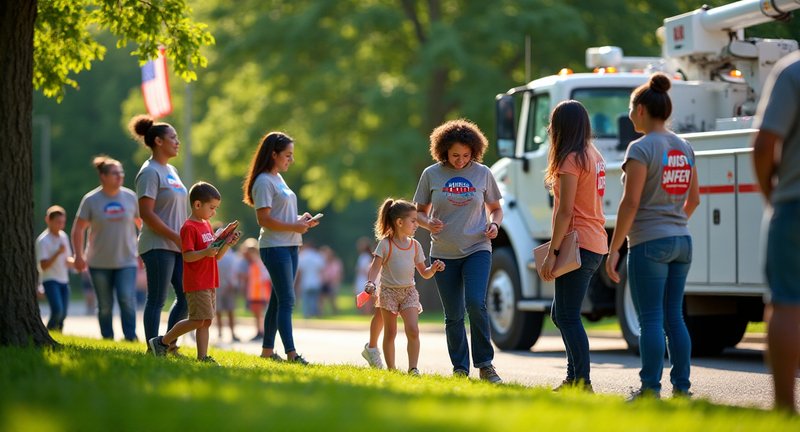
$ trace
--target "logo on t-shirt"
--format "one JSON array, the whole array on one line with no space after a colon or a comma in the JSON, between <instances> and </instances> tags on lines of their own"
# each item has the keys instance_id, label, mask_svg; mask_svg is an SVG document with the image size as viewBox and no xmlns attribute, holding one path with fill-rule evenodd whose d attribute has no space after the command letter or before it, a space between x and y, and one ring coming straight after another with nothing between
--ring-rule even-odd
<instances>
[{"instance_id":1,"label":"logo on t-shirt","mask_svg":"<svg viewBox=\"0 0 800 432\"><path fill-rule=\"evenodd\" d=\"M597 183L597 189L599 197L603 197L606 187L606 181L605 164L603 161L599 161L596 163Z\"/></svg>"},{"instance_id":2,"label":"logo on t-shirt","mask_svg":"<svg viewBox=\"0 0 800 432\"><path fill-rule=\"evenodd\" d=\"M456 206L463 206L467 205L472 201L476 191L476 189L470 181L462 177L455 177L446 181L442 191L449 202Z\"/></svg>"},{"instance_id":3,"label":"logo on t-shirt","mask_svg":"<svg viewBox=\"0 0 800 432\"><path fill-rule=\"evenodd\" d=\"M663 155L662 164L663 168L661 186L666 193L673 195L684 195L688 190L691 179L691 161L681 150L673 149L674 150L665 151Z\"/></svg>"},{"instance_id":4,"label":"logo on t-shirt","mask_svg":"<svg viewBox=\"0 0 800 432\"><path fill-rule=\"evenodd\" d=\"M206 232L201 235L203 242L207 245L214 241L214 234L207 232Z\"/></svg>"},{"instance_id":5,"label":"logo on t-shirt","mask_svg":"<svg viewBox=\"0 0 800 432\"><path fill-rule=\"evenodd\" d=\"M185 189L181 181L170 174L169 173L166 177L166 181L169 186L174 190L184 192Z\"/></svg>"},{"instance_id":6,"label":"logo on t-shirt","mask_svg":"<svg viewBox=\"0 0 800 432\"><path fill-rule=\"evenodd\" d=\"M112 201L105 205L103 209L103 212L106 219L107 220L111 221L123 219L125 215L125 209L123 205L118 202Z\"/></svg>"}]
</instances>

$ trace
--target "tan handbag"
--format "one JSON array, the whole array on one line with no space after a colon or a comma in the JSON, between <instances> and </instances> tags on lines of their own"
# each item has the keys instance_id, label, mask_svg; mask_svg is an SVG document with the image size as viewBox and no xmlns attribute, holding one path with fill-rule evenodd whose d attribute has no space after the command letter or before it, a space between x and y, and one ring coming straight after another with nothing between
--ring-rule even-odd
<instances>
[{"instance_id":1,"label":"tan handbag","mask_svg":"<svg viewBox=\"0 0 800 432\"><path fill-rule=\"evenodd\" d=\"M581 259L580 257L578 232L574 230L567 233L564 237L559 250L559 254L556 258L556 262L551 274L555 277L559 277L562 275L581 268ZM536 269L541 278L542 265L549 252L551 242L549 241L537 247L533 251Z\"/></svg>"}]
</instances>

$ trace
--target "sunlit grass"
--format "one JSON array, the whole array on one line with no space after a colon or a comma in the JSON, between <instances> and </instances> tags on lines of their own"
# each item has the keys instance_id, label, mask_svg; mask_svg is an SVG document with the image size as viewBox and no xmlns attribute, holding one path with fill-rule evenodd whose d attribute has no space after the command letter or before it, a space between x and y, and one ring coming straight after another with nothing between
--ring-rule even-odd
<instances>
[{"instance_id":1,"label":"sunlit grass","mask_svg":"<svg viewBox=\"0 0 800 432\"><path fill-rule=\"evenodd\" d=\"M16 431L103 430L254 430L371 430L392 431L425 430L577 430L606 431L629 430L666 431L709 431L800 430L800 419L769 412L742 408L716 406L704 401L648 401L626 405L620 396L587 394L576 392L554 393L546 388L528 388L517 385L495 386L474 380L435 376L411 377L401 373L346 366L301 366L267 361L248 354L211 350L221 367L199 363L189 358L156 358L142 354L140 345L58 336L63 348L55 350L0 348L0 430Z\"/></svg>"}]
</instances>

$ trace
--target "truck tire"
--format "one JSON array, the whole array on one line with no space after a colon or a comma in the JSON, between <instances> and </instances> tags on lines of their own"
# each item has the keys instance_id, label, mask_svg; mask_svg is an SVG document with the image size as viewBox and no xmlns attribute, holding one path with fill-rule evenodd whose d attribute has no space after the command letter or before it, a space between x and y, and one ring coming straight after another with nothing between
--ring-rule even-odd
<instances>
[{"instance_id":1,"label":"truck tire","mask_svg":"<svg viewBox=\"0 0 800 432\"><path fill-rule=\"evenodd\" d=\"M639 345L640 327L638 317L632 299L630 291L630 286L627 280L627 274L623 274L625 266L620 269L620 275L622 278L616 293L616 311L620 327L624 338L628 347L628 351L638 355L639 353Z\"/></svg>"},{"instance_id":2,"label":"truck tire","mask_svg":"<svg viewBox=\"0 0 800 432\"><path fill-rule=\"evenodd\" d=\"M504 247L494 250L492 257L492 264L487 296L487 307L490 320L492 340L500 350L529 350L535 343L541 334L544 316L544 312L530 312L517 310L517 303L521 296L521 290L519 274L513 252L510 247Z\"/></svg>"},{"instance_id":3,"label":"truck tire","mask_svg":"<svg viewBox=\"0 0 800 432\"><path fill-rule=\"evenodd\" d=\"M741 340L745 332L748 323L748 319L735 315L703 315L699 316L686 316L686 322L692 342L692 356L712 356L719 355L725 348L737 345Z\"/></svg>"}]
</instances>

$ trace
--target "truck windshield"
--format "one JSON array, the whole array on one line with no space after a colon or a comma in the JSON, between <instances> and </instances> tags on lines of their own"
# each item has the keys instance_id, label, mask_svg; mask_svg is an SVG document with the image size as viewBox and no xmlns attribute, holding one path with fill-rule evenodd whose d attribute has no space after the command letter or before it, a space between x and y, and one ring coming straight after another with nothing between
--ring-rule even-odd
<instances>
[{"instance_id":1,"label":"truck windshield","mask_svg":"<svg viewBox=\"0 0 800 432\"><path fill-rule=\"evenodd\" d=\"M572 98L582 103L588 111L593 132L596 138L618 138L618 120L619 116L628 116L630 96L633 88L584 88L582 89L575 89L572 93Z\"/></svg>"}]
</instances>

